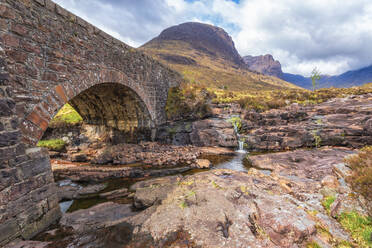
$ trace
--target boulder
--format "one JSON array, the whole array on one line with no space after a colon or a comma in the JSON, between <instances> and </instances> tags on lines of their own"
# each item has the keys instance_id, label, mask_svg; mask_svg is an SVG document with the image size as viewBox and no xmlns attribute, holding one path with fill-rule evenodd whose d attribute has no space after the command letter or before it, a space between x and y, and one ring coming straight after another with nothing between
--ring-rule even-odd
<instances>
[{"instance_id":1,"label":"boulder","mask_svg":"<svg viewBox=\"0 0 372 248\"><path fill-rule=\"evenodd\" d=\"M138 182L131 186L130 190L135 190L134 201L134 206L138 209L144 209L149 207L155 204L160 204L162 200L166 198L168 193L171 192L176 185L178 181L183 177L179 176L169 176L166 177L154 179Z\"/></svg>"},{"instance_id":2,"label":"boulder","mask_svg":"<svg viewBox=\"0 0 372 248\"><path fill-rule=\"evenodd\" d=\"M112 226L122 222L122 220L129 216L134 215L131 209L131 204L119 204L111 202L105 202L92 207L91 208L78 210L72 213L67 213L63 215L60 221L60 225L65 228L72 228L75 233L84 233L106 227Z\"/></svg>"},{"instance_id":3,"label":"boulder","mask_svg":"<svg viewBox=\"0 0 372 248\"><path fill-rule=\"evenodd\" d=\"M332 175L327 175L322 179L321 183L323 187L324 186L332 189L337 189L339 186L340 185L337 179L338 178Z\"/></svg>"},{"instance_id":4,"label":"boulder","mask_svg":"<svg viewBox=\"0 0 372 248\"><path fill-rule=\"evenodd\" d=\"M205 159L197 159L196 162L196 167L199 168L203 169L207 169L212 167L212 163L209 160Z\"/></svg>"},{"instance_id":5,"label":"boulder","mask_svg":"<svg viewBox=\"0 0 372 248\"><path fill-rule=\"evenodd\" d=\"M76 162L86 162L87 160L88 159L86 154L82 153L74 153L72 154L71 154L69 159L71 160L69 161Z\"/></svg>"},{"instance_id":6,"label":"boulder","mask_svg":"<svg viewBox=\"0 0 372 248\"><path fill-rule=\"evenodd\" d=\"M103 193L99 194L99 197L108 199L110 200L124 197L129 195L130 193L127 188L121 188L123 189L118 189L116 190Z\"/></svg>"}]
</instances>

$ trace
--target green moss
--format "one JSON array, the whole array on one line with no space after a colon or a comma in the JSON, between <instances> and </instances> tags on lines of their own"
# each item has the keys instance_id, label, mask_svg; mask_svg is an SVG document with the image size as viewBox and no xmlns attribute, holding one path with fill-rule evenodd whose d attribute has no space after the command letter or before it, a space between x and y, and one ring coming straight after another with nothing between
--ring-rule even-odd
<instances>
[{"instance_id":1,"label":"green moss","mask_svg":"<svg viewBox=\"0 0 372 248\"><path fill-rule=\"evenodd\" d=\"M214 181L211 182L214 188L218 189L222 189L223 188Z\"/></svg>"},{"instance_id":2,"label":"green moss","mask_svg":"<svg viewBox=\"0 0 372 248\"><path fill-rule=\"evenodd\" d=\"M338 219L340 223L344 229L350 232L352 237L355 241L361 247L372 247L372 242L371 238L372 232L372 218L360 215L360 214L355 211L351 211L353 212L345 212L338 216Z\"/></svg>"},{"instance_id":3,"label":"green moss","mask_svg":"<svg viewBox=\"0 0 372 248\"><path fill-rule=\"evenodd\" d=\"M306 246L306 248L321 248L321 246L314 241L309 242Z\"/></svg>"},{"instance_id":4,"label":"green moss","mask_svg":"<svg viewBox=\"0 0 372 248\"><path fill-rule=\"evenodd\" d=\"M330 207L335 200L336 199L335 196L328 196L324 198L322 202L323 207L329 212L330 211Z\"/></svg>"},{"instance_id":5,"label":"green moss","mask_svg":"<svg viewBox=\"0 0 372 248\"><path fill-rule=\"evenodd\" d=\"M184 209L189 206L187 205L186 201L182 201L179 205L179 207L182 209Z\"/></svg>"},{"instance_id":6,"label":"green moss","mask_svg":"<svg viewBox=\"0 0 372 248\"><path fill-rule=\"evenodd\" d=\"M62 151L65 147L66 143L61 139L52 139L50 140L40 140L37 145L39 147L44 147L50 150L57 151Z\"/></svg>"},{"instance_id":7,"label":"green moss","mask_svg":"<svg viewBox=\"0 0 372 248\"><path fill-rule=\"evenodd\" d=\"M355 247L349 242L344 240L341 241L340 240L336 246L338 248L351 248Z\"/></svg>"},{"instance_id":8,"label":"green moss","mask_svg":"<svg viewBox=\"0 0 372 248\"><path fill-rule=\"evenodd\" d=\"M75 125L81 123L83 120L81 116L79 114L70 104L66 103L59 111L54 117L51 121L49 125L52 127L54 127L66 125Z\"/></svg>"}]
</instances>

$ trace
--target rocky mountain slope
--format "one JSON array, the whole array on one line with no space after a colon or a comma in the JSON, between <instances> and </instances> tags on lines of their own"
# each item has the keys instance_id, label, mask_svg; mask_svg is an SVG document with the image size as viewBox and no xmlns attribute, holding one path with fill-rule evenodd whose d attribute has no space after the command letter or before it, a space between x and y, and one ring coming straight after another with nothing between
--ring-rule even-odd
<instances>
[{"instance_id":1,"label":"rocky mountain slope","mask_svg":"<svg viewBox=\"0 0 372 248\"><path fill-rule=\"evenodd\" d=\"M267 55L253 56L248 55L243 57L244 61L250 70L256 71L262 73L266 75L274 76L291 83L304 88L311 89L312 87L312 82L309 77L305 77L301 75L288 73L283 73L280 62L274 59L272 55L268 54ZM347 87L360 86L366 83L372 82L372 65L356 70L348 71L339 75L332 76L324 75L322 77L319 81L318 88L323 88L334 87L343 88Z\"/></svg>"},{"instance_id":2,"label":"rocky mountain slope","mask_svg":"<svg viewBox=\"0 0 372 248\"><path fill-rule=\"evenodd\" d=\"M249 56L251 55L245 56L244 55L243 60L247 65L249 69L260 72L266 75L274 76L280 78L281 78L283 73L282 71L280 62L276 60L274 60L273 56L269 54L265 54L267 55L253 56Z\"/></svg>"},{"instance_id":3,"label":"rocky mountain slope","mask_svg":"<svg viewBox=\"0 0 372 248\"><path fill-rule=\"evenodd\" d=\"M189 22L168 28L161 32L162 33L139 48L179 72L188 80L193 83L207 87L234 90L251 90L293 88L297 87L276 77L269 76L254 72L248 69L235 47L234 43L230 36L222 29L211 25L193 22Z\"/></svg>"}]
</instances>

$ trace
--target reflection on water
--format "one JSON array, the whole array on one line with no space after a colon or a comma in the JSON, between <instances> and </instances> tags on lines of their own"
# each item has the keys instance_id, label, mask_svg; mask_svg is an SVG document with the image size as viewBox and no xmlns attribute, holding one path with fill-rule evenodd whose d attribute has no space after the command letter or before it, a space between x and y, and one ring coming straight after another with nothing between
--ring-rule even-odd
<instances>
[{"instance_id":1,"label":"reflection on water","mask_svg":"<svg viewBox=\"0 0 372 248\"><path fill-rule=\"evenodd\" d=\"M144 178L126 179L116 178L112 179L102 182L106 184L106 187L102 190L100 192L89 195L89 197L81 199L77 199L70 201L60 202L61 211L70 213L80 209L86 209L96 205L107 201L111 201L116 202L122 204L128 204L133 202L130 198L126 197L119 198L114 200L110 200L105 198L100 198L99 194L116 190L118 189L127 188L129 189L132 184L139 181L144 180ZM147 177L146 179L151 179Z\"/></svg>"},{"instance_id":2,"label":"reflection on water","mask_svg":"<svg viewBox=\"0 0 372 248\"><path fill-rule=\"evenodd\" d=\"M73 203L75 201L71 200L68 200L70 201L64 201L59 203L60 208L62 213L68 212L67 211Z\"/></svg>"},{"instance_id":3,"label":"reflection on water","mask_svg":"<svg viewBox=\"0 0 372 248\"><path fill-rule=\"evenodd\" d=\"M97 197L92 197L90 198L73 200L72 202L73 202L67 210L66 212L70 213L81 209L86 209L96 205L100 203L106 202L108 200L95 196Z\"/></svg>"},{"instance_id":4,"label":"reflection on water","mask_svg":"<svg viewBox=\"0 0 372 248\"><path fill-rule=\"evenodd\" d=\"M219 163L215 163L214 166L215 169L229 169L239 171L245 171L245 172L249 170L250 169L245 166L244 167L243 159L244 159L246 155L245 153L239 153L236 153L236 155L232 157L230 155L230 159L227 161L226 161Z\"/></svg>"}]
</instances>

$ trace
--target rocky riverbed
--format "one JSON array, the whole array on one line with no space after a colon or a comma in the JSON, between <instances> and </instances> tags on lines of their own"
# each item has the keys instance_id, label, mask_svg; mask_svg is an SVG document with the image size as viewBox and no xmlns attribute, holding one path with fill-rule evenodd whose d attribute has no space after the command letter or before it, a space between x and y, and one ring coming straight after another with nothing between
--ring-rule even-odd
<instances>
[{"instance_id":1,"label":"rocky riverbed","mask_svg":"<svg viewBox=\"0 0 372 248\"><path fill-rule=\"evenodd\" d=\"M356 196L345 181L350 170L344 163L344 157L355 153L353 149L325 147L320 149L303 150L248 156L242 156L241 162L246 171L238 171L226 169L215 169L190 175L176 175L135 182L118 192L119 197L128 197L132 200L123 203L108 201L91 207L64 214L57 228L39 236L40 241L36 247L248 247L305 247L310 244L317 244L321 247L359 247L357 241L341 226L337 217L341 214L353 211L366 215L365 204L370 204L360 196ZM85 193L91 193L101 189L99 185L94 188L85 188ZM325 204L325 200L331 198L335 200L329 206ZM81 189L72 196L85 196ZM28 245L19 247L34 247L35 242ZM115 191L106 195L115 195Z\"/></svg>"}]
</instances>

